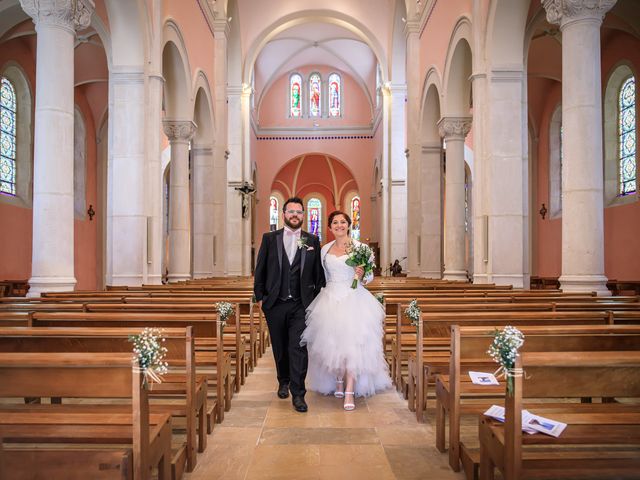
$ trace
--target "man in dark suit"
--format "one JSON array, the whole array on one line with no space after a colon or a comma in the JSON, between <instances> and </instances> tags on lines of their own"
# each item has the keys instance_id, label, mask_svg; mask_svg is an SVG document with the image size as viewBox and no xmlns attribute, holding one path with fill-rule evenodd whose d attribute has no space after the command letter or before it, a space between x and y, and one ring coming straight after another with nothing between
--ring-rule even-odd
<instances>
[{"instance_id":1,"label":"man in dark suit","mask_svg":"<svg viewBox=\"0 0 640 480\"><path fill-rule=\"evenodd\" d=\"M307 406L304 397L306 392L304 383L307 371L308 362L307 347L300 344L301 335L305 328L305 310L325 285L325 277L321 263L319 238L301 229L304 218L303 202L298 196L287 200L283 207L285 228L264 234L258 255L255 271L254 293L257 302L264 312L268 326L276 365L279 385L278 396L283 399L288 397L291 390L293 406L298 412L307 412Z\"/></svg>"}]
</instances>

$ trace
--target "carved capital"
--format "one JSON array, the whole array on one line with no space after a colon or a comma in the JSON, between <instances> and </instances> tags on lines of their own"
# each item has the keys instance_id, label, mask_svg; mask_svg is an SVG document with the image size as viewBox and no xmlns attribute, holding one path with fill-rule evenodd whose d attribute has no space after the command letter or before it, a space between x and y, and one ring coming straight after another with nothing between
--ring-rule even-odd
<instances>
[{"instance_id":1,"label":"carved capital","mask_svg":"<svg viewBox=\"0 0 640 480\"><path fill-rule=\"evenodd\" d=\"M591 19L602 22L606 13L614 6L617 0L543 0L543 5L547 14L547 20L553 24L563 25L569 21L585 19Z\"/></svg>"},{"instance_id":2,"label":"carved capital","mask_svg":"<svg viewBox=\"0 0 640 480\"><path fill-rule=\"evenodd\" d=\"M197 125L192 121L165 120L163 123L164 132L170 142L174 142L178 141L187 142L193 137L197 129Z\"/></svg>"},{"instance_id":3,"label":"carved capital","mask_svg":"<svg viewBox=\"0 0 640 480\"><path fill-rule=\"evenodd\" d=\"M95 7L94 0L20 0L21 7L32 19L37 28L40 24L58 26L74 30L81 30L86 28L90 25L91 17Z\"/></svg>"},{"instance_id":4,"label":"carved capital","mask_svg":"<svg viewBox=\"0 0 640 480\"><path fill-rule=\"evenodd\" d=\"M443 117L438 123L438 125L440 136L448 140L453 139L465 140L464 139L471 129L472 121L472 117Z\"/></svg>"}]
</instances>

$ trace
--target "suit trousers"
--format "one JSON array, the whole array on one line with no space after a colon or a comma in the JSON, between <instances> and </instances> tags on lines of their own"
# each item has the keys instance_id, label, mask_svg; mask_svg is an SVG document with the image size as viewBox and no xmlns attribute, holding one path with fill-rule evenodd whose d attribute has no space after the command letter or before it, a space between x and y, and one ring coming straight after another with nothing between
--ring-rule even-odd
<instances>
[{"instance_id":1,"label":"suit trousers","mask_svg":"<svg viewBox=\"0 0 640 480\"><path fill-rule=\"evenodd\" d=\"M292 396L304 396L306 392L305 381L308 365L308 355L306 346L300 346L301 335L306 326L305 321L305 308L300 300L291 300L285 301L277 300L273 306L264 311L270 335L273 353L276 365L278 381L280 385L289 383Z\"/></svg>"}]
</instances>

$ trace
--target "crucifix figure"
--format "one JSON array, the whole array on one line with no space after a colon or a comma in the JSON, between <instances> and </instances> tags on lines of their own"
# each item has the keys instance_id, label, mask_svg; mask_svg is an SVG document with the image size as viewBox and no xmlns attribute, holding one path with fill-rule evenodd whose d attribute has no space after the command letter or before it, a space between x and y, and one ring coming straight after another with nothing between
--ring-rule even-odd
<instances>
[{"instance_id":1,"label":"crucifix figure","mask_svg":"<svg viewBox=\"0 0 640 480\"><path fill-rule=\"evenodd\" d=\"M241 210L242 218L245 219L248 217L249 209L249 201L250 197L254 194L256 190L254 186L253 186L247 182L243 182L242 187L236 187L235 190L239 191L242 196L242 205Z\"/></svg>"}]
</instances>

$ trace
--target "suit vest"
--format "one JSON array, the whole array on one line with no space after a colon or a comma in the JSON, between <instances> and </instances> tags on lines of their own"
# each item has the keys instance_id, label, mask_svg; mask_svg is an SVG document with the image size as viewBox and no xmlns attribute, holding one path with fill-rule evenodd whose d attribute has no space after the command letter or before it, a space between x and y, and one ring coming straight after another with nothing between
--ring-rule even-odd
<instances>
[{"instance_id":1,"label":"suit vest","mask_svg":"<svg viewBox=\"0 0 640 480\"><path fill-rule=\"evenodd\" d=\"M296 254L292 263L290 265L286 250L283 254L281 273L281 278L280 291L278 297L281 300L286 300L290 298L295 300L300 299L301 295L300 288L301 249L297 248Z\"/></svg>"}]
</instances>

